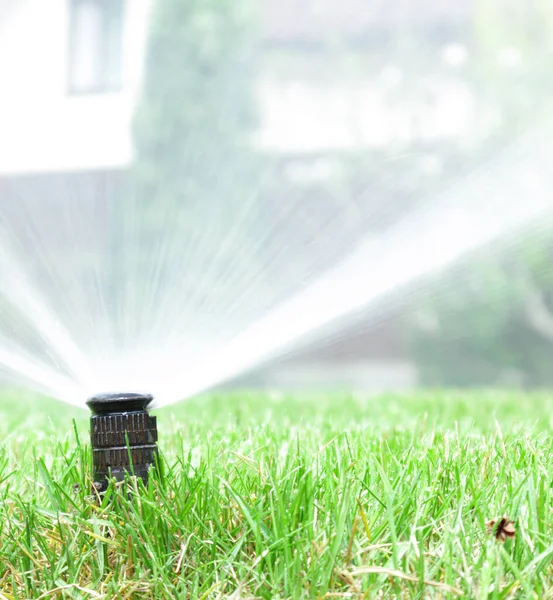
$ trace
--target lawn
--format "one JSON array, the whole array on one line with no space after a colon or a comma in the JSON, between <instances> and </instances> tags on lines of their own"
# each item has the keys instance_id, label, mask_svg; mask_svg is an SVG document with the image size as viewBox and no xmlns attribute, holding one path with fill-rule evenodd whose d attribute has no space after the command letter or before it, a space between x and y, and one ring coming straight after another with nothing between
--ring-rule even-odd
<instances>
[{"instance_id":1,"label":"lawn","mask_svg":"<svg viewBox=\"0 0 553 600\"><path fill-rule=\"evenodd\" d=\"M435 392L409 396L385 396L370 399L342 396L295 397L251 394L215 395L157 411L163 469L153 477L148 491L128 483L127 490L111 488L100 503L91 492L87 412L38 399L5 394L0 403L0 598L125 598L129 599L198 598L553 598L553 397L547 394ZM504 517L514 522L515 535L503 541L488 531L487 521Z\"/></svg>"}]
</instances>

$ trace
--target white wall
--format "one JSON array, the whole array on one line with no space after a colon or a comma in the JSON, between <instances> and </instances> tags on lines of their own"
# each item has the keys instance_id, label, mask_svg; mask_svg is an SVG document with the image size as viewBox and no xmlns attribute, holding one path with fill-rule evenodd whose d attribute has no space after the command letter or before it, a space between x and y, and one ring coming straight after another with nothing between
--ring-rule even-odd
<instances>
[{"instance_id":1,"label":"white wall","mask_svg":"<svg viewBox=\"0 0 553 600\"><path fill-rule=\"evenodd\" d=\"M68 40L68 0L0 0L0 174L24 173L120 166L128 164L131 158L130 121L140 82L143 48L150 0L127 0L124 35L124 84L122 92L73 96L67 94Z\"/></svg>"}]
</instances>

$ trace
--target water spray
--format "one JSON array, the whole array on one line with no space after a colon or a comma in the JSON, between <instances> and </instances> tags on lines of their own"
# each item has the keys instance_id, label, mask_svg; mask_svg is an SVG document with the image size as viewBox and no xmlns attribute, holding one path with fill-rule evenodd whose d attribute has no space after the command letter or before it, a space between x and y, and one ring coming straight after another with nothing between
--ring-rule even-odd
<instances>
[{"instance_id":1,"label":"water spray","mask_svg":"<svg viewBox=\"0 0 553 600\"><path fill-rule=\"evenodd\" d=\"M149 414L147 409L153 400L153 396L149 394L131 393L106 393L90 397L86 403L92 413L90 423L90 432L93 457L93 475L96 489L101 493L107 489L109 479L113 477L119 482L124 481L125 476L133 475L140 478L147 486L149 469L156 459L157 449L156 443L158 438L156 417Z\"/></svg>"}]
</instances>

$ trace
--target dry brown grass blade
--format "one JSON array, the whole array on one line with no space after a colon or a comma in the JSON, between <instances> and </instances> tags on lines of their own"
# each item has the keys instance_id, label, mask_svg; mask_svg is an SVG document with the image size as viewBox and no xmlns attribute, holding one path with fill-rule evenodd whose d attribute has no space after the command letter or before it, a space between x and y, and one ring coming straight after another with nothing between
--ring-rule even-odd
<instances>
[{"instance_id":1,"label":"dry brown grass blade","mask_svg":"<svg viewBox=\"0 0 553 600\"><path fill-rule=\"evenodd\" d=\"M338 578L349 586L354 590L355 594L359 594L361 592L360 591L355 581L351 575L347 570L343 570L338 573Z\"/></svg>"},{"instance_id":2,"label":"dry brown grass blade","mask_svg":"<svg viewBox=\"0 0 553 600\"><path fill-rule=\"evenodd\" d=\"M187 544L183 543L181 543L180 550L175 568L175 573L179 573L181 568L184 557L186 552L187 546Z\"/></svg>"},{"instance_id":3,"label":"dry brown grass blade","mask_svg":"<svg viewBox=\"0 0 553 600\"><path fill-rule=\"evenodd\" d=\"M357 503L359 508L360 514L368 541L370 542L371 540L371 535L367 517L360 500L361 499L357 498Z\"/></svg>"},{"instance_id":4,"label":"dry brown grass blade","mask_svg":"<svg viewBox=\"0 0 553 600\"><path fill-rule=\"evenodd\" d=\"M345 562L348 567L351 561L351 556L353 544L359 520L359 518L356 514L352 527L349 539L348 544L345 561Z\"/></svg>"},{"instance_id":5,"label":"dry brown grass blade","mask_svg":"<svg viewBox=\"0 0 553 600\"><path fill-rule=\"evenodd\" d=\"M463 592L457 588L440 582L425 580L421 580L417 577L409 575L400 571L377 566L367 566L358 568L349 572L349 574L353 577L365 574L381 574L415 583L419 583L442 590L455 595L462 596Z\"/></svg>"},{"instance_id":6,"label":"dry brown grass blade","mask_svg":"<svg viewBox=\"0 0 553 600\"><path fill-rule=\"evenodd\" d=\"M95 591L81 586L77 584L69 584L60 586L46 592L37 597L36 600L41 600L45 598L51 597L65 590L74 589L88 594L94 598L104 598L105 596L96 592Z\"/></svg>"}]
</instances>

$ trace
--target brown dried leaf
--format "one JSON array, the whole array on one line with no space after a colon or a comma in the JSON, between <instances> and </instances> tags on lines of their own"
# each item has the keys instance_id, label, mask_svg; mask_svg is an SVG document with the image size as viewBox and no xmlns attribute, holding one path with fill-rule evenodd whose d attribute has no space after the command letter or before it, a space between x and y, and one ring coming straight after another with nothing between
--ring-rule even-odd
<instances>
[{"instance_id":1,"label":"brown dried leaf","mask_svg":"<svg viewBox=\"0 0 553 600\"><path fill-rule=\"evenodd\" d=\"M504 542L508 538L514 538L516 534L516 530L513 522L505 517L498 519L490 520L487 524L487 531L488 535L492 535L499 541Z\"/></svg>"}]
</instances>

